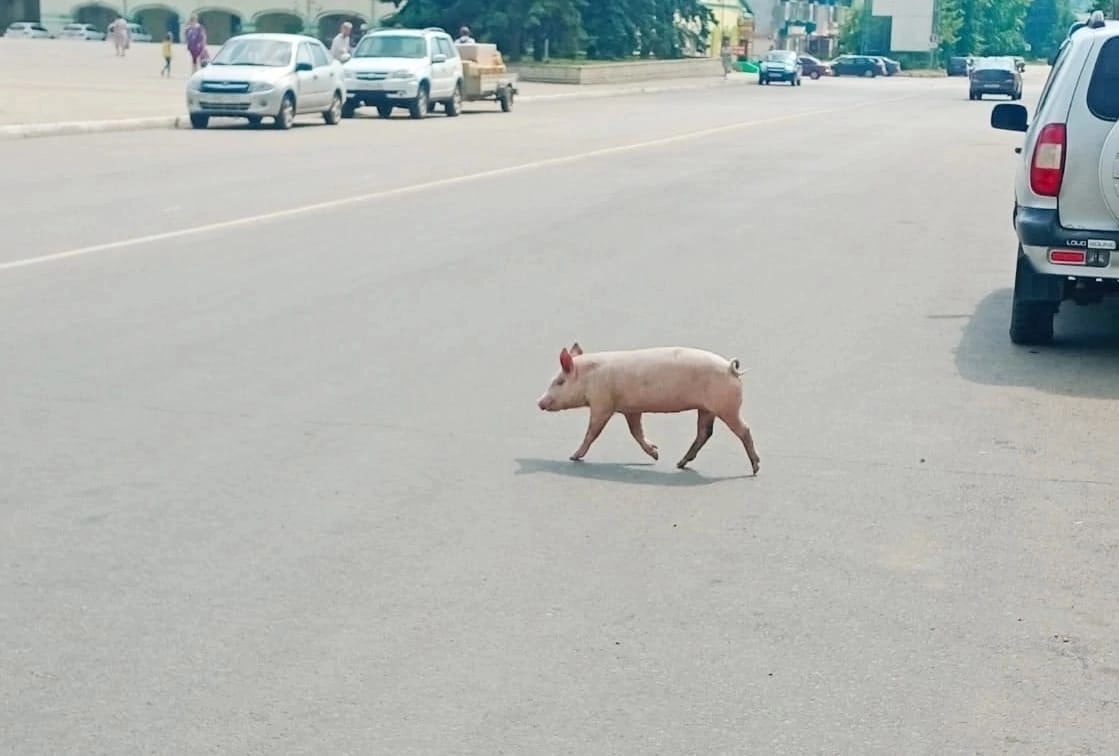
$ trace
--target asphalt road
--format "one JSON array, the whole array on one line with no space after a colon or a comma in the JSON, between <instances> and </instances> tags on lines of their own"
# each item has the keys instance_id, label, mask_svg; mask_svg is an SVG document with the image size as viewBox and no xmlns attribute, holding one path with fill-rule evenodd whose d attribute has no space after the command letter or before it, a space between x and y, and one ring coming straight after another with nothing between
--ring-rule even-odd
<instances>
[{"instance_id":1,"label":"asphalt road","mask_svg":"<svg viewBox=\"0 0 1119 756\"><path fill-rule=\"evenodd\" d=\"M1060 316L1056 348L1014 349L1005 335L1015 245L1009 224L1015 136L988 129L989 103L969 103L963 81L840 81L525 106L510 114L303 127L289 132L155 132L1 143L0 278L0 470L0 747L12 754L848 753L853 754L1108 753L1119 735L1117 411L1119 319L1114 308ZM581 465L567 461L585 430L586 412L543 415L534 404L573 339L590 350L676 343L711 348L748 365L746 409L763 464L752 479L741 448L721 426L689 472L672 467L694 432L693 416L649 416L645 425L663 460L652 465L616 418Z\"/></svg>"}]
</instances>

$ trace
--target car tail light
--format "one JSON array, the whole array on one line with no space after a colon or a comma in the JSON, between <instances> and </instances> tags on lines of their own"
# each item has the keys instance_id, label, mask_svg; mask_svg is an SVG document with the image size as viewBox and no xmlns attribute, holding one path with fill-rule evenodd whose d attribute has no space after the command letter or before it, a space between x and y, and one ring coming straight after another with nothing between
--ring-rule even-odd
<instances>
[{"instance_id":1,"label":"car tail light","mask_svg":"<svg viewBox=\"0 0 1119 756\"><path fill-rule=\"evenodd\" d=\"M1052 249L1049 253L1049 261L1054 264L1077 265L1083 265L1086 260L1086 254L1084 251L1063 249Z\"/></svg>"},{"instance_id":2,"label":"car tail light","mask_svg":"<svg viewBox=\"0 0 1119 756\"><path fill-rule=\"evenodd\" d=\"M1034 149L1030 167L1030 186L1034 193L1041 196L1056 197L1060 192L1065 164L1066 127L1064 123L1050 123L1041 129Z\"/></svg>"}]
</instances>

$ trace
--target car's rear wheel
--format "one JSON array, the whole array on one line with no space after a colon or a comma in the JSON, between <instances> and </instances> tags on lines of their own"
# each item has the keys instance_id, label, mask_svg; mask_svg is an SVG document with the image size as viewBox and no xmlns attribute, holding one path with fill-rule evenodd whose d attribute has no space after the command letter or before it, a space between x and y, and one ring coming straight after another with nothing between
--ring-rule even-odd
<instances>
[{"instance_id":1,"label":"car's rear wheel","mask_svg":"<svg viewBox=\"0 0 1119 756\"><path fill-rule=\"evenodd\" d=\"M456 117L461 113L462 103L462 91L461 84L456 84L452 97L444 103L444 108L446 116L451 117Z\"/></svg>"},{"instance_id":2,"label":"car's rear wheel","mask_svg":"<svg viewBox=\"0 0 1119 756\"><path fill-rule=\"evenodd\" d=\"M391 115L394 107L390 104L380 104L376 106L377 112L380 118L389 118Z\"/></svg>"},{"instance_id":3,"label":"car's rear wheel","mask_svg":"<svg viewBox=\"0 0 1119 756\"><path fill-rule=\"evenodd\" d=\"M813 80L817 80L820 78L820 74L818 71L814 71L810 73L810 78Z\"/></svg>"},{"instance_id":4,"label":"car's rear wheel","mask_svg":"<svg viewBox=\"0 0 1119 756\"><path fill-rule=\"evenodd\" d=\"M341 116L345 119L351 119L356 115L357 105L352 101L347 101L342 105Z\"/></svg>"},{"instance_id":5,"label":"car's rear wheel","mask_svg":"<svg viewBox=\"0 0 1119 756\"><path fill-rule=\"evenodd\" d=\"M335 92L332 99L330 108L323 113L323 117L326 124L331 125L337 125L340 121L342 117L343 102L340 92Z\"/></svg>"},{"instance_id":6,"label":"car's rear wheel","mask_svg":"<svg viewBox=\"0 0 1119 756\"><path fill-rule=\"evenodd\" d=\"M1053 322L1059 306L1059 302L1040 300L1031 297L1033 286L1038 275L1024 256L1019 255L1017 265L1012 303L1009 333L1012 342L1019 345L1042 345L1051 343L1054 335Z\"/></svg>"},{"instance_id":7,"label":"car's rear wheel","mask_svg":"<svg viewBox=\"0 0 1119 756\"><path fill-rule=\"evenodd\" d=\"M252 116L247 119L250 127L251 128L255 129L260 127L262 120L260 116Z\"/></svg>"},{"instance_id":8,"label":"car's rear wheel","mask_svg":"<svg viewBox=\"0 0 1119 756\"><path fill-rule=\"evenodd\" d=\"M275 116L274 127L280 130L286 130L291 128L293 124L295 115L295 102L292 93L286 93L283 98L277 115Z\"/></svg>"},{"instance_id":9,"label":"car's rear wheel","mask_svg":"<svg viewBox=\"0 0 1119 756\"><path fill-rule=\"evenodd\" d=\"M191 126L195 129L204 129L208 126L209 120L209 116L204 114L191 114L190 117Z\"/></svg>"}]
</instances>

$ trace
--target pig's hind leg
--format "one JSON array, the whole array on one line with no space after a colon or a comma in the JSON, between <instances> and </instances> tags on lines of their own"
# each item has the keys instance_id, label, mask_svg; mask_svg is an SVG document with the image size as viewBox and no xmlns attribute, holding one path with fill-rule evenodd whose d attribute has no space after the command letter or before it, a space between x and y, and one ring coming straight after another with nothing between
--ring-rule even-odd
<instances>
[{"instance_id":1,"label":"pig's hind leg","mask_svg":"<svg viewBox=\"0 0 1119 756\"><path fill-rule=\"evenodd\" d=\"M638 412L633 413L626 413L625 417L631 434L646 454L655 460L659 460L659 452L658 447L647 440L644 433L642 423L642 414Z\"/></svg>"},{"instance_id":2,"label":"pig's hind leg","mask_svg":"<svg viewBox=\"0 0 1119 756\"><path fill-rule=\"evenodd\" d=\"M750 429L740 416L737 407L734 410L720 413L719 417L742 443L751 465L753 474L757 476L760 466L760 458L757 454Z\"/></svg>"},{"instance_id":3,"label":"pig's hind leg","mask_svg":"<svg viewBox=\"0 0 1119 756\"><path fill-rule=\"evenodd\" d=\"M715 418L715 414L704 410L699 410L697 414L697 434L695 440L682 459L677 464L677 468L682 469L696 458L699 452L711 437L713 433Z\"/></svg>"},{"instance_id":4,"label":"pig's hind leg","mask_svg":"<svg viewBox=\"0 0 1119 756\"><path fill-rule=\"evenodd\" d=\"M608 410L596 409L592 407L590 413L589 425L582 443L578 449L570 458L571 461L580 461L587 453L590 447L600 434L613 414L613 410Z\"/></svg>"}]
</instances>

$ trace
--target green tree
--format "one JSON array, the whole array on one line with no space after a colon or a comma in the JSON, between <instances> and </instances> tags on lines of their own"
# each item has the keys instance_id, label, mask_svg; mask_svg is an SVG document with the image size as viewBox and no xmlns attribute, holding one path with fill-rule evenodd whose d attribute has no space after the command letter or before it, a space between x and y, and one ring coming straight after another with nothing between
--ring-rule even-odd
<instances>
[{"instance_id":1,"label":"green tree","mask_svg":"<svg viewBox=\"0 0 1119 756\"><path fill-rule=\"evenodd\" d=\"M460 26L468 25L476 39L494 42L509 61L518 61L532 48L538 58L543 56L543 39L548 38L550 53L559 56L573 56L582 41L582 13L585 0L409 0L400 7L403 0L386 0L400 9L387 21L389 25L417 28L439 26L454 33Z\"/></svg>"},{"instance_id":2,"label":"green tree","mask_svg":"<svg viewBox=\"0 0 1119 756\"><path fill-rule=\"evenodd\" d=\"M589 57L605 59L628 59L636 52L661 58L674 58L682 56L690 36L700 52L705 50L713 14L700 0L491 0L385 0L400 9L386 22L391 25L413 27L438 26L452 31L468 24L477 39L496 43L508 61L518 61L530 51L537 60L542 59L545 48L556 57L572 57L584 49ZM689 24L700 30L696 33L689 32Z\"/></svg>"},{"instance_id":3,"label":"green tree","mask_svg":"<svg viewBox=\"0 0 1119 756\"><path fill-rule=\"evenodd\" d=\"M953 54L958 41L963 22L963 13L958 0L941 0L937 7L936 28L938 39L938 50L942 58L946 58Z\"/></svg>"},{"instance_id":4,"label":"green tree","mask_svg":"<svg viewBox=\"0 0 1119 756\"><path fill-rule=\"evenodd\" d=\"M1033 55L1040 58L1048 58L1059 46L1075 18L1067 0L1032 0L1024 21L1023 35Z\"/></svg>"},{"instance_id":5,"label":"green tree","mask_svg":"<svg viewBox=\"0 0 1119 756\"><path fill-rule=\"evenodd\" d=\"M1027 45L1023 33L1026 16L1031 0L959 0L960 28L952 53L958 55L1009 55L1026 53Z\"/></svg>"}]
</instances>

